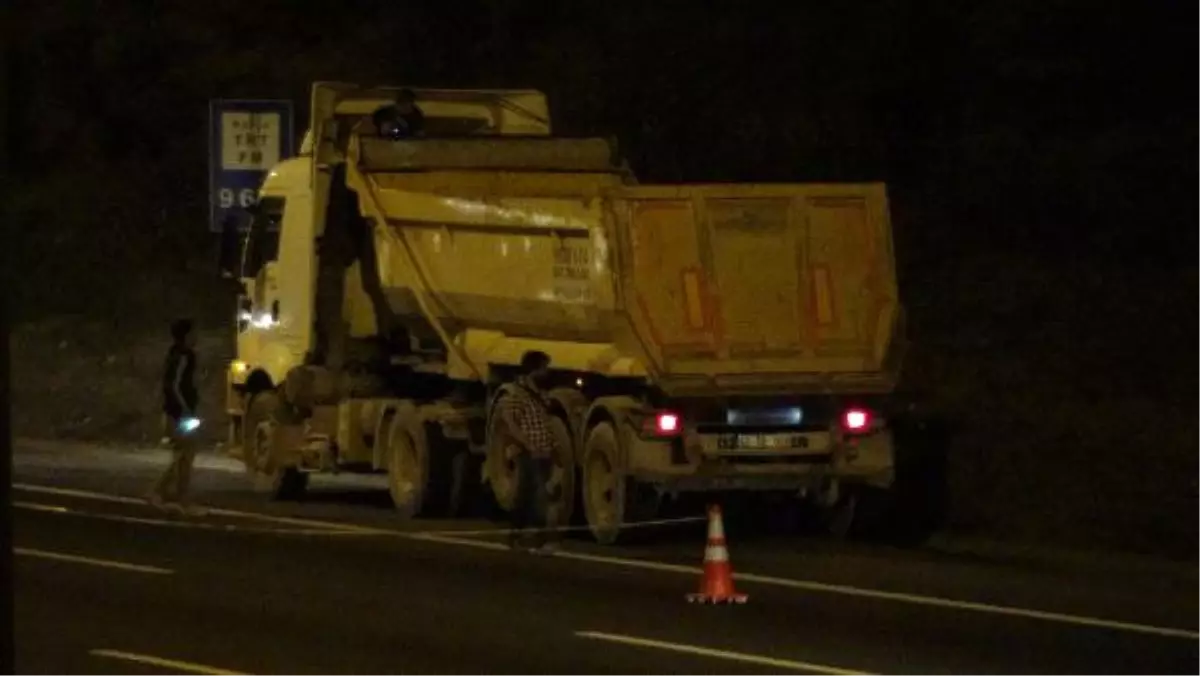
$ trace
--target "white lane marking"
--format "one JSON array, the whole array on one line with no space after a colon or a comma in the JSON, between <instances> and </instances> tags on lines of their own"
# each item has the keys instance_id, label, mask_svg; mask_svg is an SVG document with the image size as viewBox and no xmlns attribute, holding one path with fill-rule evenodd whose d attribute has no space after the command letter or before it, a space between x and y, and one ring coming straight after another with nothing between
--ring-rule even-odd
<instances>
[{"instance_id":1,"label":"white lane marking","mask_svg":"<svg viewBox=\"0 0 1200 676\"><path fill-rule=\"evenodd\" d=\"M496 551L508 551L510 548L500 543L486 541L459 539L442 535L419 533L404 533L396 532L395 534L404 538L420 541L425 541L448 545Z\"/></svg>"},{"instance_id":2,"label":"white lane marking","mask_svg":"<svg viewBox=\"0 0 1200 676\"><path fill-rule=\"evenodd\" d=\"M65 507L57 505L51 505L40 503L35 503L19 501L14 501L11 505L15 508L38 511L57 513L67 513L71 510Z\"/></svg>"},{"instance_id":3,"label":"white lane marking","mask_svg":"<svg viewBox=\"0 0 1200 676\"><path fill-rule=\"evenodd\" d=\"M208 510L208 514L215 516L228 516L255 520L267 523L313 527L334 530L339 530L364 534L391 534L395 531L372 528L343 523L291 517L284 517L226 509L213 508ZM118 504L147 505L146 500L79 489L70 489L19 483L13 483L13 490L109 502Z\"/></svg>"},{"instance_id":4,"label":"white lane marking","mask_svg":"<svg viewBox=\"0 0 1200 676\"><path fill-rule=\"evenodd\" d=\"M244 673L201 664L169 659L147 655L107 649L96 649L89 652L94 656L136 663L171 670L176 673L185 673L205 674L219 676L243 676Z\"/></svg>"},{"instance_id":5,"label":"white lane marking","mask_svg":"<svg viewBox=\"0 0 1200 676\"><path fill-rule=\"evenodd\" d=\"M17 555L56 561L74 563L140 573L166 575L172 574L174 571L160 567L135 564L112 560L82 556L22 547L14 547L13 552Z\"/></svg>"},{"instance_id":6,"label":"white lane marking","mask_svg":"<svg viewBox=\"0 0 1200 676\"><path fill-rule=\"evenodd\" d=\"M76 497L118 504L126 504L145 505L146 501L142 499L77 489L72 489L17 483L12 483L13 490L66 497Z\"/></svg>"},{"instance_id":7,"label":"white lane marking","mask_svg":"<svg viewBox=\"0 0 1200 676\"><path fill-rule=\"evenodd\" d=\"M315 527L330 530L339 530L362 535L405 535L418 533L368 527L342 522L325 521L305 518L276 516L221 508L208 508L207 513L212 515L234 517L288 525ZM80 489L73 489L18 483L14 483L12 488L27 492L94 500L127 505L148 505L144 499L103 493ZM466 537L504 535L509 531L505 527L482 530L453 529L434 531L420 531L419 535ZM637 528L700 522L707 520L708 516L695 516L639 522L626 527ZM590 531L590 526L569 526L536 530L560 533ZM71 511L64 507L61 511Z\"/></svg>"},{"instance_id":8,"label":"white lane marking","mask_svg":"<svg viewBox=\"0 0 1200 676\"><path fill-rule=\"evenodd\" d=\"M813 592L837 594L980 613L1016 617L1074 625L1192 640L1200 639L1200 632L1193 630L1165 627L1086 616L912 594L870 589L747 573L735 573L734 578L738 581ZM703 572L701 567L560 550L552 557L623 567L679 574L697 575ZM414 533L405 535L411 539L423 540L451 545L503 551L508 547L493 543Z\"/></svg>"},{"instance_id":9,"label":"white lane marking","mask_svg":"<svg viewBox=\"0 0 1200 676\"><path fill-rule=\"evenodd\" d=\"M1165 627L1072 614L1038 610L898 592L859 588L850 586L791 579L748 573L734 573L734 579L741 581L816 592L830 593L959 610L986 613L1129 632L1192 640L1200 639L1200 632L1193 630Z\"/></svg>"},{"instance_id":10,"label":"white lane marking","mask_svg":"<svg viewBox=\"0 0 1200 676\"><path fill-rule=\"evenodd\" d=\"M828 593L1028 619L1191 640L1200 639L1200 632L1193 629L1166 627L1087 616L959 600L949 598L888 591L749 573L734 573L734 579L745 582L812 592ZM209 514L220 514L264 521L352 531L361 534L384 535L456 546L503 551L509 549L501 544L456 538L437 530L434 535L416 531L399 531L299 518L280 517L230 510L211 510ZM554 553L554 558L579 560L607 565L692 575L702 572L700 566L689 566L646 560L563 551ZM146 504L141 500L81 490L56 488L24 484L14 484L13 489L133 504Z\"/></svg>"},{"instance_id":11,"label":"white lane marking","mask_svg":"<svg viewBox=\"0 0 1200 676\"><path fill-rule=\"evenodd\" d=\"M14 508L53 513L96 520L162 527L220 532L331 537L331 536L352 536L375 535L371 533L363 533L323 528L301 528L295 527L281 528L242 526L231 524L214 524L188 520L186 521L140 517L76 510L61 506L22 502L13 502Z\"/></svg>"},{"instance_id":12,"label":"white lane marking","mask_svg":"<svg viewBox=\"0 0 1200 676\"><path fill-rule=\"evenodd\" d=\"M604 555L589 554L578 552L560 552L559 555L565 558L608 565L620 566L680 574L698 575L704 570L698 566L691 566L639 559L629 559Z\"/></svg>"},{"instance_id":13,"label":"white lane marking","mask_svg":"<svg viewBox=\"0 0 1200 676\"><path fill-rule=\"evenodd\" d=\"M780 669L836 675L850 675L865 674L866 672L813 663L717 649L623 635L592 631L579 631L574 634L581 638L597 640L639 647L656 649L699 656L759 665Z\"/></svg>"},{"instance_id":14,"label":"white lane marking","mask_svg":"<svg viewBox=\"0 0 1200 676\"><path fill-rule=\"evenodd\" d=\"M457 537L473 537L505 535L509 532L509 528L492 528L487 529L470 530L466 529L458 530L454 529L435 531L421 531L422 535ZM623 530L628 530L669 525L677 525L707 521L708 516L695 516L643 521L627 524L622 527ZM560 534L591 531L591 526L582 525L580 526L564 526L526 529L527 533L553 533Z\"/></svg>"}]
</instances>

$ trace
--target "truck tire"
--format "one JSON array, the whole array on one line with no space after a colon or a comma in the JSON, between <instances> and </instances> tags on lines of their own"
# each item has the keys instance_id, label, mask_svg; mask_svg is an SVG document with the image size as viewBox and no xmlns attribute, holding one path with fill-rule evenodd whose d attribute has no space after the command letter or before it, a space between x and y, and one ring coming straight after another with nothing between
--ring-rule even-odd
<instances>
[{"instance_id":1,"label":"truck tire","mask_svg":"<svg viewBox=\"0 0 1200 676\"><path fill-rule=\"evenodd\" d=\"M608 545L630 541L636 533L622 526L654 518L658 505L657 497L649 487L640 485L626 474L620 462L619 443L615 426L607 421L598 424L589 431L583 452L583 501L589 527L597 543Z\"/></svg>"},{"instance_id":2,"label":"truck tire","mask_svg":"<svg viewBox=\"0 0 1200 676\"><path fill-rule=\"evenodd\" d=\"M549 499L547 519L551 527L570 527L576 501L576 480L577 476L574 445L569 427L563 419L553 415L551 419L551 428L556 440L556 454L549 479L552 489Z\"/></svg>"},{"instance_id":3,"label":"truck tire","mask_svg":"<svg viewBox=\"0 0 1200 676\"><path fill-rule=\"evenodd\" d=\"M507 425L501 416L493 412L489 419L486 434L487 449L485 462L486 476L494 502L501 512L507 513L511 511L515 500L516 480L516 464L510 457L508 450L512 443L507 431Z\"/></svg>"},{"instance_id":4,"label":"truck tire","mask_svg":"<svg viewBox=\"0 0 1200 676\"><path fill-rule=\"evenodd\" d=\"M429 492L428 487L430 477L429 456L425 435L421 425L409 416L399 413L390 422L386 444L388 487L391 498L396 509L405 519L422 515Z\"/></svg>"},{"instance_id":5,"label":"truck tire","mask_svg":"<svg viewBox=\"0 0 1200 676\"><path fill-rule=\"evenodd\" d=\"M283 404L278 394L272 391L262 391L252 396L247 406L243 429L243 463L248 473L253 477L255 489L264 491L277 500L289 500L301 498L307 489L308 475L291 466L281 465L274 450L274 432L283 415Z\"/></svg>"},{"instance_id":6,"label":"truck tire","mask_svg":"<svg viewBox=\"0 0 1200 676\"><path fill-rule=\"evenodd\" d=\"M819 531L839 541L852 541L882 544L896 544L891 541L891 527L904 517L897 510L899 506L893 503L891 491L856 485L848 485L841 488L839 496L833 504L815 507L816 522Z\"/></svg>"},{"instance_id":7,"label":"truck tire","mask_svg":"<svg viewBox=\"0 0 1200 676\"><path fill-rule=\"evenodd\" d=\"M899 547L917 547L929 538L930 529L920 521L912 505L907 504L902 493L895 488L885 489L868 486L858 486L853 489L854 513L846 537L859 541Z\"/></svg>"},{"instance_id":8,"label":"truck tire","mask_svg":"<svg viewBox=\"0 0 1200 676\"><path fill-rule=\"evenodd\" d=\"M556 487L550 498L548 519L556 526L568 526L573 515L576 495L576 472L574 446L568 424L556 415L550 418L551 428L556 440L556 453L550 479L551 486ZM512 443L507 431L507 425L499 415L493 415L488 427L486 468L488 481L495 504L502 512L510 512L515 501L517 482L516 462L510 458L509 449Z\"/></svg>"},{"instance_id":9,"label":"truck tire","mask_svg":"<svg viewBox=\"0 0 1200 676\"><path fill-rule=\"evenodd\" d=\"M248 474L255 476L266 466L270 452L269 447L270 429L263 424L273 421L280 402L278 395L272 391L262 391L252 395L246 405L242 428L242 462Z\"/></svg>"},{"instance_id":10,"label":"truck tire","mask_svg":"<svg viewBox=\"0 0 1200 676\"><path fill-rule=\"evenodd\" d=\"M441 426L436 423L425 423L422 427L426 452L428 473L426 483L425 499L421 515L426 516L449 517L457 514L465 500L465 490L467 465L464 461L469 454L469 446L466 442L447 438Z\"/></svg>"},{"instance_id":11,"label":"truck tire","mask_svg":"<svg viewBox=\"0 0 1200 676\"><path fill-rule=\"evenodd\" d=\"M819 517L824 530L836 540L843 541L851 539L856 532L856 522L859 518L859 491L852 489L844 488L841 494L833 504L821 507L819 511Z\"/></svg>"},{"instance_id":12,"label":"truck tire","mask_svg":"<svg viewBox=\"0 0 1200 676\"><path fill-rule=\"evenodd\" d=\"M467 448L452 452L450 463L450 478L445 515L451 518L463 516L470 510L479 482L479 471L481 467L477 456L473 456Z\"/></svg>"},{"instance_id":13,"label":"truck tire","mask_svg":"<svg viewBox=\"0 0 1200 676\"><path fill-rule=\"evenodd\" d=\"M304 497L307 490L309 475L292 466L278 469L263 478L273 499L278 500L298 500Z\"/></svg>"},{"instance_id":14,"label":"truck tire","mask_svg":"<svg viewBox=\"0 0 1200 676\"><path fill-rule=\"evenodd\" d=\"M384 451L387 455L388 487L395 509L406 518L452 515L460 510L466 499L467 465L465 461L468 451L467 445L446 438L439 424L421 421L415 409L399 410L391 419L388 428Z\"/></svg>"}]
</instances>

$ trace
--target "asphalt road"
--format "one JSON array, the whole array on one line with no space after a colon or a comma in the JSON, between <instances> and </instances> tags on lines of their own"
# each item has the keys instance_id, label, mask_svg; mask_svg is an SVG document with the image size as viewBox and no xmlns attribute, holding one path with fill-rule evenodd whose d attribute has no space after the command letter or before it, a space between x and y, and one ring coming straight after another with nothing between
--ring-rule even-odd
<instances>
[{"instance_id":1,"label":"asphalt road","mask_svg":"<svg viewBox=\"0 0 1200 676\"><path fill-rule=\"evenodd\" d=\"M202 458L196 486L203 503L218 508L200 519L165 515L138 502L164 457L156 451L118 452L60 445L19 444L16 457L17 659L18 673L970 673L1198 673L1197 568L1129 560L1059 563L849 546L758 529L735 517L727 526L732 560L749 604L729 607L690 607L683 596L696 588L704 542L701 524L663 527L639 547L606 548L571 539L558 556L544 557L506 551L487 520L399 522L376 487L342 479L320 482L304 503L265 504L231 462L215 456Z\"/></svg>"}]
</instances>

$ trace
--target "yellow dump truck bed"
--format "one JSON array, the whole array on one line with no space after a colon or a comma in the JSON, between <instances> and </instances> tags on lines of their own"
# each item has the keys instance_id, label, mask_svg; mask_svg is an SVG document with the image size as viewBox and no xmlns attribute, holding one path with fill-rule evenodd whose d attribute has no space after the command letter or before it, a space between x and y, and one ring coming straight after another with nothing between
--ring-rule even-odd
<instances>
[{"instance_id":1,"label":"yellow dump truck bed","mask_svg":"<svg viewBox=\"0 0 1200 676\"><path fill-rule=\"evenodd\" d=\"M670 395L788 391L887 391L896 369L894 344L900 318L885 186L878 184L790 184L630 186L603 140L544 138L390 142L364 138L352 153L348 183L359 193L363 214L374 222L379 276L391 306L416 334L436 334L450 343L449 358L463 372L481 378L490 364L514 364L525 349L543 349L564 369L649 378Z\"/></svg>"},{"instance_id":2,"label":"yellow dump truck bed","mask_svg":"<svg viewBox=\"0 0 1200 676\"><path fill-rule=\"evenodd\" d=\"M758 389L774 385L835 387L834 380L875 389L889 387L889 359L899 313L885 186L877 184L753 184L626 188L610 193L611 226L619 241L620 264L616 266L620 303L650 370L670 391Z\"/></svg>"}]
</instances>

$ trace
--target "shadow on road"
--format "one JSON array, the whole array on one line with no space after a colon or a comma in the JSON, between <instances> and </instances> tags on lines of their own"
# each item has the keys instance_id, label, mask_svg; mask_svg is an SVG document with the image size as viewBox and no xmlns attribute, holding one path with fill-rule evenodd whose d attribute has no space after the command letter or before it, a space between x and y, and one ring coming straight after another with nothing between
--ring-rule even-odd
<instances>
[{"instance_id":1,"label":"shadow on road","mask_svg":"<svg viewBox=\"0 0 1200 676\"><path fill-rule=\"evenodd\" d=\"M300 504L325 504L375 508L384 511L390 511L394 509L390 495L386 490L331 488L316 488L307 490L301 498L293 501Z\"/></svg>"}]
</instances>

